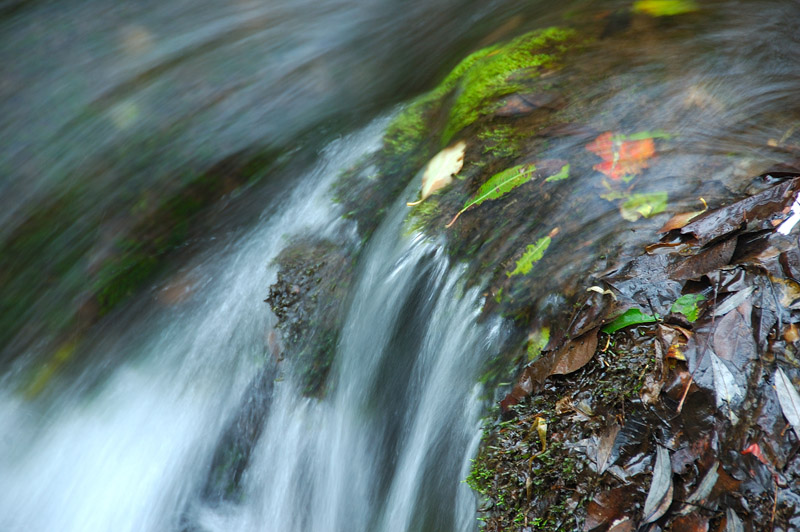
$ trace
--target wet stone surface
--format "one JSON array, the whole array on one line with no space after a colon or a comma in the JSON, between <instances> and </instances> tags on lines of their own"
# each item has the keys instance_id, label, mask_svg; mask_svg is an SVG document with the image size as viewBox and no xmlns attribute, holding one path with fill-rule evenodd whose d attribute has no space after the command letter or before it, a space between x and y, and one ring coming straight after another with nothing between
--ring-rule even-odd
<instances>
[{"instance_id":1,"label":"wet stone surface","mask_svg":"<svg viewBox=\"0 0 800 532\"><path fill-rule=\"evenodd\" d=\"M353 269L353 258L346 249L332 242L318 239L311 239L294 243L282 251L276 261L279 267L276 283L269 287L267 301L278 319L277 329L281 332L285 351L275 356L286 359L300 378L304 395L324 396L327 378L333 360L346 305Z\"/></svg>"}]
</instances>

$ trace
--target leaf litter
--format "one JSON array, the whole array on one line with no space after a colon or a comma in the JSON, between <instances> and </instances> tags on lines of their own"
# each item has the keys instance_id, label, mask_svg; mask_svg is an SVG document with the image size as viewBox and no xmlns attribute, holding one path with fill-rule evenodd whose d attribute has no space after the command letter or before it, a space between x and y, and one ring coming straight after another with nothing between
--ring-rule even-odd
<instances>
[{"instance_id":1,"label":"leaf litter","mask_svg":"<svg viewBox=\"0 0 800 532\"><path fill-rule=\"evenodd\" d=\"M788 249L781 259L743 253L755 235L774 246L784 237L771 221L780 218L800 187L800 179L791 176L757 195L695 215L690 223L667 230L660 241L677 243L651 256L646 253L624 268L614 269L593 279L585 301L566 326L548 330L547 343L536 342L537 357L530 359L501 406L502 413L489 432L478 458L493 471L494 495L482 512L487 523L499 530L524 530L511 524L513 520L549 522L547 530L800 530L800 397L794 382L800 382L800 336L797 332L800 314L795 295L785 296L782 289L796 282L785 272L800 271L800 255ZM546 426L548 445L544 453L537 435L538 426ZM518 464L524 464L526 482L519 484Z\"/></svg>"}]
</instances>

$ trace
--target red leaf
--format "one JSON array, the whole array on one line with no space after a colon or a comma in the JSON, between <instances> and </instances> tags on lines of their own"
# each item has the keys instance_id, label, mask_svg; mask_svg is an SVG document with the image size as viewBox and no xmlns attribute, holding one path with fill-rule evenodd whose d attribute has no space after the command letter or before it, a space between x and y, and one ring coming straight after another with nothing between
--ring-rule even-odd
<instances>
[{"instance_id":1,"label":"red leaf","mask_svg":"<svg viewBox=\"0 0 800 532\"><path fill-rule=\"evenodd\" d=\"M614 135L610 132L606 132L597 137L594 141L586 145L586 149L590 151L606 161L613 161L614 157L613 143L612 139Z\"/></svg>"},{"instance_id":2,"label":"red leaf","mask_svg":"<svg viewBox=\"0 0 800 532\"><path fill-rule=\"evenodd\" d=\"M753 443L744 450L743 449L742 454L751 454L757 458L760 462L768 466L771 464L768 461L764 456L761 450L759 445L757 443Z\"/></svg>"},{"instance_id":3,"label":"red leaf","mask_svg":"<svg viewBox=\"0 0 800 532\"><path fill-rule=\"evenodd\" d=\"M625 176L637 175L643 169L648 167L648 161L655 153L655 146L652 138L637 140L615 140L615 135L609 131L597 137L594 141L586 145L586 149L603 159L602 163L596 164L594 168L614 180L618 180Z\"/></svg>"}]
</instances>

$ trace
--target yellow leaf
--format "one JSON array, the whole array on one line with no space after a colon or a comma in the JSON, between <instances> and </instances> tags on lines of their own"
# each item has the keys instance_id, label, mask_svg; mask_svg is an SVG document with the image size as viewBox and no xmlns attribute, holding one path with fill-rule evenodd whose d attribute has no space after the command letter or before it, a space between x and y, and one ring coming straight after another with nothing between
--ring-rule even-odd
<instances>
[{"instance_id":1,"label":"yellow leaf","mask_svg":"<svg viewBox=\"0 0 800 532\"><path fill-rule=\"evenodd\" d=\"M649 15L657 17L664 16L672 16L697 11L699 6L692 0L637 0L633 6L633 11L641 13L645 13Z\"/></svg>"},{"instance_id":2,"label":"yellow leaf","mask_svg":"<svg viewBox=\"0 0 800 532\"><path fill-rule=\"evenodd\" d=\"M460 141L455 144L444 149L432 158L427 165L423 173L421 194L420 200L406 204L409 206L415 206L421 203L431 195L441 189L447 186L452 182L453 176L459 172L463 166L466 147L465 141Z\"/></svg>"}]
</instances>

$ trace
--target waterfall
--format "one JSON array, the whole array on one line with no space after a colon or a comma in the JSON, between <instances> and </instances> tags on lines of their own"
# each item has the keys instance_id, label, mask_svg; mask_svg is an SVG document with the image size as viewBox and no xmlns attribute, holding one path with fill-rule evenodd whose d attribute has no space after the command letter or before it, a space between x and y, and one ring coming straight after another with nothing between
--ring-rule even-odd
<instances>
[{"instance_id":1,"label":"waterfall","mask_svg":"<svg viewBox=\"0 0 800 532\"><path fill-rule=\"evenodd\" d=\"M463 482L477 443L483 405L477 383L480 362L503 335L499 322L477 323L481 295L461 284L460 267L451 265L441 245L403 234L404 203L397 203L361 255L356 284L335 359L330 393L322 399L304 398L291 373L268 354L266 335L275 322L262 298L276 273L271 261L294 234L323 233L350 245L356 237L329 198L329 186L338 173L366 153L377 148L385 121L378 120L366 129L328 145L316 166L294 184L290 199L264 216L259 226L197 259L183 274L195 280L188 301L168 307L152 302L133 307L117 321L126 332L96 343L84 359L94 361L115 357L125 360L100 381L89 372L62 390L31 402L17 395L19 375L6 375L0 394L0 529L8 531L159 531L189 528L202 531L309 530L474 530L474 496ZM243 493L236 502L209 505L200 497L216 444L240 404L250 382L268 370L276 378L269 413L242 478Z\"/></svg>"}]
</instances>

